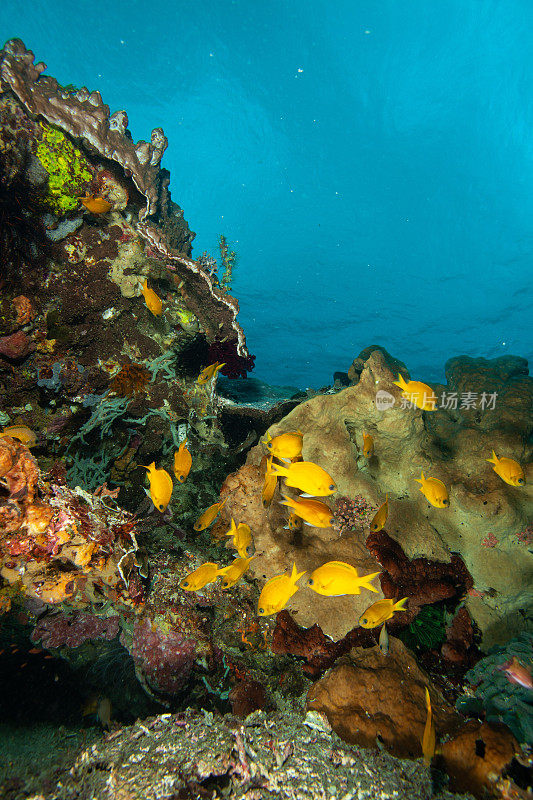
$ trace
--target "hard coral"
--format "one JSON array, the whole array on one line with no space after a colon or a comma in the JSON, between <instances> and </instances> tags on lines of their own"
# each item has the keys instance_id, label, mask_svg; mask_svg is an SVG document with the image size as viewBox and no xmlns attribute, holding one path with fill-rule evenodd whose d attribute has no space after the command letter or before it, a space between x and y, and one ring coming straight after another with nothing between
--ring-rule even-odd
<instances>
[{"instance_id":1,"label":"hard coral","mask_svg":"<svg viewBox=\"0 0 533 800\"><path fill-rule=\"evenodd\" d=\"M134 555L137 548L133 517L80 490L76 493L61 483L48 485L41 481L37 463L25 446L10 437L2 437L0 441L0 506L0 574L7 583L20 588L27 597L51 606L64 603L64 610L84 609L107 601L116 613L129 614L140 602L143 596Z\"/></svg>"},{"instance_id":2,"label":"hard coral","mask_svg":"<svg viewBox=\"0 0 533 800\"><path fill-rule=\"evenodd\" d=\"M151 374L149 370L141 364L128 363L123 365L119 372L113 378L110 385L110 391L120 397L130 397L135 394L144 391L150 380Z\"/></svg>"},{"instance_id":3,"label":"hard coral","mask_svg":"<svg viewBox=\"0 0 533 800\"><path fill-rule=\"evenodd\" d=\"M46 615L40 618L32 632L31 639L34 643L40 643L44 648L77 647L85 642L100 639L110 640L116 637L119 630L119 616L107 617L100 617L90 613L82 612L72 614L60 613Z\"/></svg>"}]
</instances>

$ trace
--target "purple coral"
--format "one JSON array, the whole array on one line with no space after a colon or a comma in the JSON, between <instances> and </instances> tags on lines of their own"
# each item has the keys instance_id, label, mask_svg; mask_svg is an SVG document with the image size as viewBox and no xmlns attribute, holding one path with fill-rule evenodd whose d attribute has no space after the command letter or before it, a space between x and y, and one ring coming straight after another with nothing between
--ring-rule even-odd
<instances>
[{"instance_id":1,"label":"purple coral","mask_svg":"<svg viewBox=\"0 0 533 800\"><path fill-rule=\"evenodd\" d=\"M356 530L360 530L368 525L374 513L375 509L362 495L355 495L353 498L341 497L336 500L333 510L334 514L332 527L341 533Z\"/></svg>"},{"instance_id":2,"label":"purple coral","mask_svg":"<svg viewBox=\"0 0 533 800\"><path fill-rule=\"evenodd\" d=\"M141 673L150 687L156 691L166 694L175 694L184 688L190 676L196 657L196 644L194 640L185 636L178 629L172 629L165 633L147 618L135 621L132 641L128 648L134 660L137 671Z\"/></svg>"},{"instance_id":3,"label":"purple coral","mask_svg":"<svg viewBox=\"0 0 533 800\"><path fill-rule=\"evenodd\" d=\"M111 640L117 636L119 628L117 616L103 618L89 613L81 612L73 615L60 613L43 617L38 622L31 635L31 639L35 643L40 642L44 648L55 648L64 646L71 647L76 647L89 640L104 639Z\"/></svg>"}]
</instances>

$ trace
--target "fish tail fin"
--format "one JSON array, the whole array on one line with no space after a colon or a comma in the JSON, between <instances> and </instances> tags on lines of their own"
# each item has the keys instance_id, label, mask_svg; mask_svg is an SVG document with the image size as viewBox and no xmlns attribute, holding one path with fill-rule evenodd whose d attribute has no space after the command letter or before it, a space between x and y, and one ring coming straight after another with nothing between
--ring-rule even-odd
<instances>
[{"instance_id":1,"label":"fish tail fin","mask_svg":"<svg viewBox=\"0 0 533 800\"><path fill-rule=\"evenodd\" d=\"M291 498L288 496L284 494L282 494L282 495L284 499L283 501L279 501L280 504L293 508L295 507L295 501Z\"/></svg>"},{"instance_id":2,"label":"fish tail fin","mask_svg":"<svg viewBox=\"0 0 533 800\"><path fill-rule=\"evenodd\" d=\"M374 573L363 576L359 579L360 581L360 588L365 588L376 593L378 591L370 582L379 575L380 575L380 571Z\"/></svg>"},{"instance_id":3,"label":"fish tail fin","mask_svg":"<svg viewBox=\"0 0 533 800\"><path fill-rule=\"evenodd\" d=\"M393 609L395 611L403 611L407 610L406 608L406 604L410 598L406 597L400 600L394 604Z\"/></svg>"},{"instance_id":4,"label":"fish tail fin","mask_svg":"<svg viewBox=\"0 0 533 800\"><path fill-rule=\"evenodd\" d=\"M289 472L288 468L271 462L267 467L267 474L271 475L280 476L288 476Z\"/></svg>"},{"instance_id":5,"label":"fish tail fin","mask_svg":"<svg viewBox=\"0 0 533 800\"><path fill-rule=\"evenodd\" d=\"M423 484L426 480L423 472L421 469L421 478L419 479L415 479L416 482L418 482L423 485Z\"/></svg>"},{"instance_id":6,"label":"fish tail fin","mask_svg":"<svg viewBox=\"0 0 533 800\"><path fill-rule=\"evenodd\" d=\"M401 374L398 374L398 379L397 381L393 381L394 385L396 385L403 390L405 390L407 386L407 384L405 380Z\"/></svg>"},{"instance_id":7,"label":"fish tail fin","mask_svg":"<svg viewBox=\"0 0 533 800\"><path fill-rule=\"evenodd\" d=\"M291 583L295 584L305 573L306 575L306 570L299 572L297 570L295 562L293 562L293 566L290 578L291 582Z\"/></svg>"},{"instance_id":8,"label":"fish tail fin","mask_svg":"<svg viewBox=\"0 0 533 800\"><path fill-rule=\"evenodd\" d=\"M425 688L425 695L426 705L427 711L429 715L432 715L432 711L430 695L427 685Z\"/></svg>"},{"instance_id":9,"label":"fish tail fin","mask_svg":"<svg viewBox=\"0 0 533 800\"><path fill-rule=\"evenodd\" d=\"M495 465L498 464L499 459L498 458L496 455L494 450L492 450L492 456L490 459L486 459L486 461Z\"/></svg>"}]
</instances>

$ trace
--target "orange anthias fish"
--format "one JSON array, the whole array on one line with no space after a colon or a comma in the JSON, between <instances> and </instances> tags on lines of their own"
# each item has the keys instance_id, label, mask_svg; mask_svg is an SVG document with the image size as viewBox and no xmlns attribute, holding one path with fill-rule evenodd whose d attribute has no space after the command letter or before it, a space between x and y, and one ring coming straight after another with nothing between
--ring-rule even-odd
<instances>
[{"instance_id":1,"label":"orange anthias fish","mask_svg":"<svg viewBox=\"0 0 533 800\"><path fill-rule=\"evenodd\" d=\"M37 439L36 434L28 427L24 425L14 425L4 428L0 433L0 438L8 436L19 441L29 448L35 446Z\"/></svg>"},{"instance_id":2,"label":"orange anthias fish","mask_svg":"<svg viewBox=\"0 0 533 800\"><path fill-rule=\"evenodd\" d=\"M146 279L141 289L142 293L144 297L146 305L150 312L155 316L160 316L162 313L162 302L158 295L150 287L149 289L147 281Z\"/></svg>"},{"instance_id":3,"label":"orange anthias fish","mask_svg":"<svg viewBox=\"0 0 533 800\"><path fill-rule=\"evenodd\" d=\"M185 439L180 445L178 450L174 453L174 466L173 468L175 476L181 484L184 482L188 475L192 465L192 457L190 451L186 448L187 440Z\"/></svg>"},{"instance_id":4,"label":"orange anthias fish","mask_svg":"<svg viewBox=\"0 0 533 800\"><path fill-rule=\"evenodd\" d=\"M388 494L387 494L384 502L379 508L373 518L370 524L370 531L375 532L381 531L387 521L389 508L388 507Z\"/></svg>"},{"instance_id":5,"label":"orange anthias fish","mask_svg":"<svg viewBox=\"0 0 533 800\"><path fill-rule=\"evenodd\" d=\"M277 464L270 464L268 470L272 475L285 477L285 485L296 488L310 496L328 496L334 493L337 489L336 484L328 473L322 468L312 462L301 461L294 462L285 467Z\"/></svg>"},{"instance_id":6,"label":"orange anthias fish","mask_svg":"<svg viewBox=\"0 0 533 800\"><path fill-rule=\"evenodd\" d=\"M494 472L504 481L509 485L516 486L522 486L526 483L523 469L519 463L513 459L502 457L498 458L493 449L491 458L486 460L493 465Z\"/></svg>"},{"instance_id":7,"label":"orange anthias fish","mask_svg":"<svg viewBox=\"0 0 533 800\"><path fill-rule=\"evenodd\" d=\"M433 717L429 692L426 686L425 689L425 693L427 713L426 722L422 739L422 749L424 761L426 765L429 765L435 754L436 744L436 732Z\"/></svg>"},{"instance_id":8,"label":"orange anthias fish","mask_svg":"<svg viewBox=\"0 0 533 800\"><path fill-rule=\"evenodd\" d=\"M412 404L424 411L432 411L436 410L436 397L431 387L424 383L417 381L406 381L400 373L397 381L392 382L402 389L402 397L407 400Z\"/></svg>"},{"instance_id":9,"label":"orange anthias fish","mask_svg":"<svg viewBox=\"0 0 533 800\"><path fill-rule=\"evenodd\" d=\"M521 686L527 689L533 689L533 682L531 672L515 657L498 666L497 669L504 672L510 682Z\"/></svg>"},{"instance_id":10,"label":"orange anthias fish","mask_svg":"<svg viewBox=\"0 0 533 800\"><path fill-rule=\"evenodd\" d=\"M228 498L227 497L222 501L214 504L208 507L195 522L193 526L195 531L201 531L209 527L221 510Z\"/></svg>"},{"instance_id":11,"label":"orange anthias fish","mask_svg":"<svg viewBox=\"0 0 533 800\"><path fill-rule=\"evenodd\" d=\"M173 487L173 483L171 477L167 471L163 469L157 469L154 461L148 466L142 465L148 470L147 475L150 485L150 489L149 493L153 502L155 507L161 512L165 511L171 498Z\"/></svg>"},{"instance_id":12,"label":"orange anthias fish","mask_svg":"<svg viewBox=\"0 0 533 800\"><path fill-rule=\"evenodd\" d=\"M112 204L104 198L100 197L96 197L93 195L88 195L78 198L88 211L94 214L105 214L112 208Z\"/></svg>"},{"instance_id":13,"label":"orange anthias fish","mask_svg":"<svg viewBox=\"0 0 533 800\"><path fill-rule=\"evenodd\" d=\"M225 362L221 363L217 361L203 369L200 373L196 381L197 385L203 385L205 384L217 376L219 371L225 366Z\"/></svg>"},{"instance_id":14,"label":"orange anthias fish","mask_svg":"<svg viewBox=\"0 0 533 800\"><path fill-rule=\"evenodd\" d=\"M374 441L372 436L363 431L363 456L369 460L374 454Z\"/></svg>"}]
</instances>

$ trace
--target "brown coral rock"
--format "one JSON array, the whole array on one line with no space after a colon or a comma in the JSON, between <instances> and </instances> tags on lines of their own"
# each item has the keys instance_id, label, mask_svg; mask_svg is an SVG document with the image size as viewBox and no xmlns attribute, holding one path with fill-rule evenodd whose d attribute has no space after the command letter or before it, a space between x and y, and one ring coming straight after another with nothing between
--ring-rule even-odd
<instances>
[{"instance_id":1,"label":"brown coral rock","mask_svg":"<svg viewBox=\"0 0 533 800\"><path fill-rule=\"evenodd\" d=\"M503 797L497 788L497 784L505 769L519 750L518 743L507 727L503 724L480 722L471 719L457 733L453 738L443 744L441 750L446 769L451 778L450 787L455 792L470 792L477 797Z\"/></svg>"},{"instance_id":2,"label":"brown coral rock","mask_svg":"<svg viewBox=\"0 0 533 800\"><path fill-rule=\"evenodd\" d=\"M325 712L334 731L345 741L367 747L376 747L378 742L382 743L388 751L397 756L414 758L421 756L421 742L427 715L425 701L424 687L429 686L431 696L437 735L458 728L459 718L452 708L445 703L432 688L428 677L418 666L413 656L400 640L391 636L389 655L384 657L378 648L353 648L349 658L344 658L309 689L307 700L308 709Z\"/></svg>"},{"instance_id":3,"label":"brown coral rock","mask_svg":"<svg viewBox=\"0 0 533 800\"><path fill-rule=\"evenodd\" d=\"M363 353L357 383L334 394L317 395L304 402L267 431L271 436L300 429L303 433L303 457L322 466L336 482L340 496L351 498L360 496L377 508L389 493L389 511L385 534L401 546L406 558L421 568L416 590L420 601L429 602L452 596L467 586L465 568L472 577L476 591L467 596L466 603L472 618L482 632L484 649L503 641L524 628L522 610L527 604L526 592L533 563L533 558L518 537L533 514L533 464L527 464L532 452L523 424L513 430L509 416L516 413L530 431L533 379L513 373L512 367L488 362L482 367L491 391L503 390L495 408L467 418L448 408L429 413L402 406L394 360L380 348ZM365 547L366 534L339 532L305 526L299 535L283 529L288 517L276 494L269 510L259 508L260 482L248 489L247 498L257 493L248 508L252 516L241 519L251 525L258 557L250 570L261 583L293 566L310 571L328 560L343 560L368 573L380 568ZM338 641L346 635L369 603L368 592L354 597L329 598L317 596L304 586L291 599L287 607L298 614L297 621L308 628L316 622L325 634ZM518 459L526 471L526 486L518 488L506 485L486 463L493 447L499 453ZM444 481L450 492L450 508L433 508L419 490L420 471ZM361 456L363 429L374 437L375 457L369 461ZM389 567L382 589L393 594L400 587ZM250 451L246 465L258 468L264 449L258 446ZM381 390L389 394L395 404L384 409L376 406L376 394ZM428 574L427 562L441 562L439 568L439 574ZM498 543L490 548L483 544L490 531ZM457 387L466 386L467 363L460 382L454 372ZM333 508L335 496L325 500ZM240 503L240 489L234 499Z\"/></svg>"}]
</instances>

